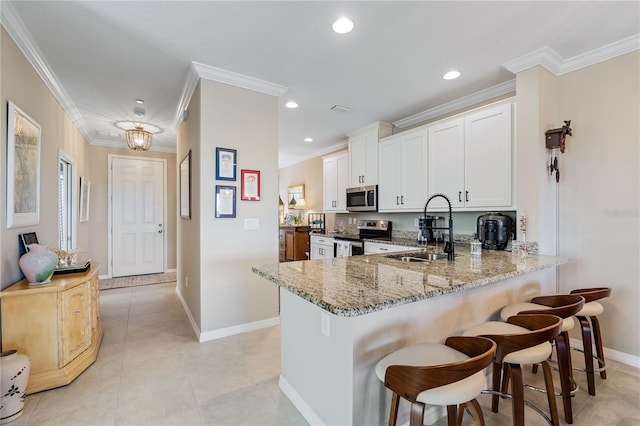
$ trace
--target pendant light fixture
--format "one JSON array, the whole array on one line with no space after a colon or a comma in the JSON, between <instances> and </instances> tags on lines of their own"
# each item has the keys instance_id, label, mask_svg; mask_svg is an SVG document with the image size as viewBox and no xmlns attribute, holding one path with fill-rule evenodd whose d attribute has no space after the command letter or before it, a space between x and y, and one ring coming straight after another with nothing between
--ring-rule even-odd
<instances>
[{"instance_id":1,"label":"pendant light fixture","mask_svg":"<svg viewBox=\"0 0 640 426\"><path fill-rule=\"evenodd\" d=\"M125 133L127 144L130 149L137 151L146 151L150 148L152 140L152 133L148 131L144 130L143 126L135 126L135 128L126 130Z\"/></svg>"}]
</instances>

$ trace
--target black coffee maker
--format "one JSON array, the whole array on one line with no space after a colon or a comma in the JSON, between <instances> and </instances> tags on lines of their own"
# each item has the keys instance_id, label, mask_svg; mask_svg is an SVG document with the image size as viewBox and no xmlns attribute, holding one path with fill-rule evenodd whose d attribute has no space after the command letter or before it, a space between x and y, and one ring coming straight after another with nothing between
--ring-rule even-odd
<instances>
[{"instance_id":1,"label":"black coffee maker","mask_svg":"<svg viewBox=\"0 0 640 426\"><path fill-rule=\"evenodd\" d=\"M432 216L428 215L425 217L419 217L419 229L416 240L419 244L424 244L435 241L435 237L434 228L438 227L438 220L443 218L436 216Z\"/></svg>"},{"instance_id":2,"label":"black coffee maker","mask_svg":"<svg viewBox=\"0 0 640 426\"><path fill-rule=\"evenodd\" d=\"M477 222L477 238L482 244L482 249L499 250L504 250L508 245L514 234L514 226L513 219L509 216L499 213L493 212L478 217Z\"/></svg>"}]
</instances>

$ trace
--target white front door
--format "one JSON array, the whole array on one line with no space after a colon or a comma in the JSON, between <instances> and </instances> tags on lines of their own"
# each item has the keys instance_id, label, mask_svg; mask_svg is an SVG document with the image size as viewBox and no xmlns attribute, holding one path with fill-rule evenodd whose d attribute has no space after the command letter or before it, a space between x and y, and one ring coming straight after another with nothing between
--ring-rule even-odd
<instances>
[{"instance_id":1,"label":"white front door","mask_svg":"<svg viewBox=\"0 0 640 426\"><path fill-rule=\"evenodd\" d=\"M161 160L120 157L111 157L112 221L112 277L164 272L165 242L164 200L165 194L165 163Z\"/></svg>"}]
</instances>

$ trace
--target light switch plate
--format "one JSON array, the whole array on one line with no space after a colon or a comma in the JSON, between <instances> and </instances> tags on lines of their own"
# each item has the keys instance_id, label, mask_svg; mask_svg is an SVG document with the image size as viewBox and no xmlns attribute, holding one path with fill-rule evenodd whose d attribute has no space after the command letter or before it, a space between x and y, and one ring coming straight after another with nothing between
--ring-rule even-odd
<instances>
[{"instance_id":1,"label":"light switch plate","mask_svg":"<svg viewBox=\"0 0 640 426\"><path fill-rule=\"evenodd\" d=\"M260 228L260 220L257 218L246 218L248 219L244 219L244 229L247 230L259 230Z\"/></svg>"},{"instance_id":2,"label":"light switch plate","mask_svg":"<svg viewBox=\"0 0 640 426\"><path fill-rule=\"evenodd\" d=\"M325 336L330 337L330 316L326 313L322 312L321 315L322 328L322 332Z\"/></svg>"}]
</instances>

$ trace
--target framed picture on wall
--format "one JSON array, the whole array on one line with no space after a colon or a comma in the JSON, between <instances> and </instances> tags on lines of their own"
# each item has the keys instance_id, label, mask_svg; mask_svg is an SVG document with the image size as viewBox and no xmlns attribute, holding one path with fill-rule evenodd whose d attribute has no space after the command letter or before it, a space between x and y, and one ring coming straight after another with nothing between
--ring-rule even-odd
<instances>
[{"instance_id":1,"label":"framed picture on wall","mask_svg":"<svg viewBox=\"0 0 640 426\"><path fill-rule=\"evenodd\" d=\"M215 218L236 218L236 187L232 186L216 185L215 190Z\"/></svg>"},{"instance_id":2,"label":"framed picture on wall","mask_svg":"<svg viewBox=\"0 0 640 426\"><path fill-rule=\"evenodd\" d=\"M80 203L79 222L85 222L89 221L90 192L90 187L91 183L89 179L85 177L80 177Z\"/></svg>"},{"instance_id":3,"label":"framed picture on wall","mask_svg":"<svg viewBox=\"0 0 640 426\"><path fill-rule=\"evenodd\" d=\"M237 150L231 149L216 147L216 180L227 180L236 181L236 175Z\"/></svg>"},{"instance_id":4,"label":"framed picture on wall","mask_svg":"<svg viewBox=\"0 0 640 426\"><path fill-rule=\"evenodd\" d=\"M247 170L243 169L241 172L241 200L250 201L260 201L260 171L256 170Z\"/></svg>"},{"instance_id":5,"label":"framed picture on wall","mask_svg":"<svg viewBox=\"0 0 640 426\"><path fill-rule=\"evenodd\" d=\"M7 228L13 228L31 225L39 224L40 172L41 128L38 123L9 100L8 105L7 145Z\"/></svg>"},{"instance_id":6,"label":"framed picture on wall","mask_svg":"<svg viewBox=\"0 0 640 426\"><path fill-rule=\"evenodd\" d=\"M180 201L180 215L182 219L189 220L191 219L190 209L191 207L190 201L191 181L191 149L189 151L180 163Z\"/></svg>"}]
</instances>

